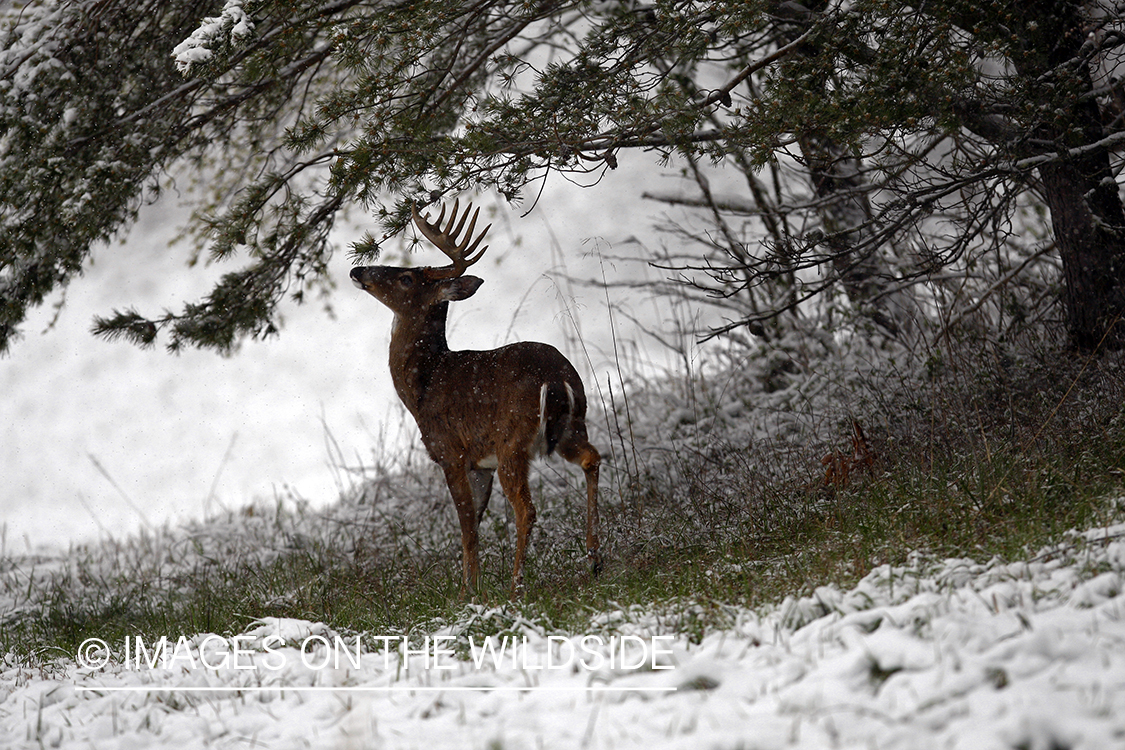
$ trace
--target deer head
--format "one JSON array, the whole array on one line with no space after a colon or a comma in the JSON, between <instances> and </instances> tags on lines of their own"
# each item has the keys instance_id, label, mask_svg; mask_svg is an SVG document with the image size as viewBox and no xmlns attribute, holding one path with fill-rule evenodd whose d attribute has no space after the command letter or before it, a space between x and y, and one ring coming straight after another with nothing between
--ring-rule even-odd
<instances>
[{"instance_id":1,"label":"deer head","mask_svg":"<svg viewBox=\"0 0 1125 750\"><path fill-rule=\"evenodd\" d=\"M479 585L478 526L489 500L494 474L498 472L502 489L514 509L517 526L517 542L512 581L513 593L519 589L527 546L535 517L527 478L530 460L556 452L582 467L586 477L587 500L586 547L596 575L600 567L597 532L597 487L601 455L588 441L585 423L586 400L582 383L573 365L552 346L528 341L486 351L449 351L445 331L448 303L472 296L484 281L464 272L482 257L488 246L478 248L490 225L473 238L479 209L469 219L470 205L459 218L457 201L443 229L444 207L433 223L412 207L413 219L420 233L452 260L449 266L410 268L372 266L352 268L351 281L391 309L395 315L390 344L390 371L396 391L414 417L429 455L443 470L461 525L463 553L463 591Z\"/></svg>"},{"instance_id":2,"label":"deer head","mask_svg":"<svg viewBox=\"0 0 1125 750\"><path fill-rule=\"evenodd\" d=\"M453 261L449 266L411 269L383 266L356 267L351 270L351 278L354 284L375 297L398 315L418 315L439 303L466 299L476 292L483 280L474 276L464 276L465 271L482 257L488 246L476 249L491 227L491 223L472 241L472 236L480 210L474 212L463 240L458 240L472 206L467 208L456 227L458 202L455 201L447 226L441 230L441 222L445 215L444 204L437 220L432 223L419 213L416 205L412 206L413 219L420 232L433 244Z\"/></svg>"}]
</instances>

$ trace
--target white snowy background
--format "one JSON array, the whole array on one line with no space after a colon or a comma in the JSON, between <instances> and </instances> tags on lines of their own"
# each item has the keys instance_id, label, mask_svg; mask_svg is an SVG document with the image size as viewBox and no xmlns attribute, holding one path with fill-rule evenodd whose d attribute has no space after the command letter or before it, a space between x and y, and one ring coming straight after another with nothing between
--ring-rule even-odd
<instances>
[{"instance_id":1,"label":"white snowy background","mask_svg":"<svg viewBox=\"0 0 1125 750\"><path fill-rule=\"evenodd\" d=\"M7 551L126 535L144 526L202 516L263 498L299 496L317 504L331 503L351 478L338 465L359 466L417 439L414 426L397 405L385 363L392 314L349 283L346 252L332 262L338 287L329 299L333 317L317 302L287 307L281 337L247 344L232 358L191 350L178 355L95 338L88 332L94 315L129 306L154 314L202 297L227 266L186 269L187 244L170 245L187 216L171 197L143 211L140 221L121 244L97 250L83 277L73 283L52 327L57 299L34 312L8 357L0 362L0 533ZM478 293L451 311L450 340L452 348L490 348L515 340L546 340L567 353L588 380L617 372L604 293L565 281L567 275L589 279L644 272L640 265L625 269L604 259L607 254L638 254L637 239L658 243L652 228L654 208L639 201L642 184L666 183L659 168L640 160L606 176L598 187L586 190L557 178L549 184L534 212L524 218L489 196L478 196L477 205L494 214L488 255L473 271L486 280ZM345 247L367 227L353 214L353 226L340 228L340 243ZM415 264L443 264L447 259L433 249L410 256ZM626 318L616 318L621 343L638 340Z\"/></svg>"}]
</instances>

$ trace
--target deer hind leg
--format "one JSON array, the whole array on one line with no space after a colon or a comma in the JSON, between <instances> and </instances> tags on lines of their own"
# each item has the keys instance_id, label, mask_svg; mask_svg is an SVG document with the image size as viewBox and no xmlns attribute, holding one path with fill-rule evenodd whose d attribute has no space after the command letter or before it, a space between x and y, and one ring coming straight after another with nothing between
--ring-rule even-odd
<instances>
[{"instance_id":1,"label":"deer hind leg","mask_svg":"<svg viewBox=\"0 0 1125 750\"><path fill-rule=\"evenodd\" d=\"M474 488L467 469L462 465L443 466L448 486L457 512L462 534L463 569L462 598L467 591L476 592L479 583L478 518L474 503Z\"/></svg>"},{"instance_id":2,"label":"deer hind leg","mask_svg":"<svg viewBox=\"0 0 1125 750\"><path fill-rule=\"evenodd\" d=\"M558 451L566 460L581 467L585 475L587 494L587 507L586 540L587 556L591 563L592 572L595 577L601 572L602 564L598 534L599 520L598 501L597 497L601 458L599 452L587 441L584 428L574 430L569 439L559 444Z\"/></svg>"},{"instance_id":3,"label":"deer hind leg","mask_svg":"<svg viewBox=\"0 0 1125 750\"><path fill-rule=\"evenodd\" d=\"M512 589L513 597L517 595L522 587L522 569L536 515L531 499L528 477L529 458L526 453L518 453L500 461L498 471L501 488L513 508L517 527L517 542L513 572Z\"/></svg>"},{"instance_id":4,"label":"deer hind leg","mask_svg":"<svg viewBox=\"0 0 1125 750\"><path fill-rule=\"evenodd\" d=\"M484 515L491 495L494 473L493 469L473 469L468 472L468 479L471 487L478 528Z\"/></svg>"}]
</instances>

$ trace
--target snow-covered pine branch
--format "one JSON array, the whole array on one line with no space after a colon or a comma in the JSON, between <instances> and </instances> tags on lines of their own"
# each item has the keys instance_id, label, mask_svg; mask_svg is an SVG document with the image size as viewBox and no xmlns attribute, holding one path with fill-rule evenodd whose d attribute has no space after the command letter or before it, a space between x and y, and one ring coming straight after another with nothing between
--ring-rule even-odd
<instances>
[{"instance_id":1,"label":"snow-covered pine branch","mask_svg":"<svg viewBox=\"0 0 1125 750\"><path fill-rule=\"evenodd\" d=\"M254 24L243 8L244 0L226 0L226 4L219 16L204 18L197 29L173 50L173 57L180 72L186 76L190 75L193 65L205 63L213 57L212 47L225 44L235 47L245 42L253 33Z\"/></svg>"}]
</instances>

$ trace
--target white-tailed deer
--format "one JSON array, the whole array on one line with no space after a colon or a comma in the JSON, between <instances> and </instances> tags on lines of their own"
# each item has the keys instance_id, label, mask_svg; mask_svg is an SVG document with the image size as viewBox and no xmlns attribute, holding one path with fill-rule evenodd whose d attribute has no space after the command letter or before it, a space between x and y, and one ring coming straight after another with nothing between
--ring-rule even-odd
<instances>
[{"instance_id":1,"label":"white-tailed deer","mask_svg":"<svg viewBox=\"0 0 1125 750\"><path fill-rule=\"evenodd\" d=\"M433 224L413 207L413 220L421 233L453 261L450 266L410 268L382 266L354 267L350 273L353 283L394 311L389 361L395 391L414 417L429 455L442 469L457 511L462 534L464 587L475 589L479 580L478 527L489 499L495 471L516 516L517 538L512 584L514 594L522 584L522 568L535 516L528 480L530 460L556 452L584 470L587 490L586 546L596 576L600 568L597 497L600 455L588 440L585 422L586 400L582 381L572 364L552 345L525 341L486 351L449 351L446 336L448 302L470 298L484 281L463 274L488 248L476 249L491 225L472 240L479 209L473 215L463 239L459 240L472 205L458 218L456 200L448 224L442 229L445 206Z\"/></svg>"}]
</instances>

